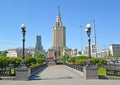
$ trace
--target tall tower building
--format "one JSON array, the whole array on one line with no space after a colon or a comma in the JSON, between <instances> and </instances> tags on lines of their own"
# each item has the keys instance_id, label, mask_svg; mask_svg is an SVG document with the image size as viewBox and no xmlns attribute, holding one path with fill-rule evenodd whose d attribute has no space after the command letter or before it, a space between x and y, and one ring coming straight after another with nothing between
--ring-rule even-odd
<instances>
[{"instance_id":1,"label":"tall tower building","mask_svg":"<svg viewBox=\"0 0 120 85\"><path fill-rule=\"evenodd\" d=\"M54 26L53 27L52 32L53 38L52 36L53 40L53 48L62 48L66 47L66 33L65 26L63 26L61 19L60 10L60 6L58 6L58 13L56 18L56 22Z\"/></svg>"},{"instance_id":2,"label":"tall tower building","mask_svg":"<svg viewBox=\"0 0 120 85\"><path fill-rule=\"evenodd\" d=\"M65 54L70 54L71 50L72 49L67 48L66 45L66 29L62 22L61 17L60 10L60 6L58 6L58 13L56 17L56 21L55 24L52 29L52 48L48 49L48 58L52 59L59 60L59 58Z\"/></svg>"},{"instance_id":3,"label":"tall tower building","mask_svg":"<svg viewBox=\"0 0 120 85\"><path fill-rule=\"evenodd\" d=\"M43 47L41 43L41 36L37 35L36 38L35 50L40 51L44 50L43 49Z\"/></svg>"}]
</instances>

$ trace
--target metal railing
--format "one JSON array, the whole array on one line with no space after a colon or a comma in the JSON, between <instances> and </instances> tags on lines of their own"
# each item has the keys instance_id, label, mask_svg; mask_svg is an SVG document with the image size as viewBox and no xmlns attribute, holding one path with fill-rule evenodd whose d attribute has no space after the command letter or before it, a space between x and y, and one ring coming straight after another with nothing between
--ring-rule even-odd
<instances>
[{"instance_id":1,"label":"metal railing","mask_svg":"<svg viewBox=\"0 0 120 85\"><path fill-rule=\"evenodd\" d=\"M31 76L32 76L41 70L42 70L46 67L48 66L45 64L42 65L40 65L35 67L31 67L30 77Z\"/></svg>"},{"instance_id":2,"label":"metal railing","mask_svg":"<svg viewBox=\"0 0 120 85\"><path fill-rule=\"evenodd\" d=\"M109 79L119 79L120 81L120 64L117 63L111 64L110 63L106 65L106 74L108 78Z\"/></svg>"},{"instance_id":3,"label":"metal railing","mask_svg":"<svg viewBox=\"0 0 120 85\"><path fill-rule=\"evenodd\" d=\"M15 76L15 73L13 73L12 74L11 69L3 69L1 70L0 68L0 76Z\"/></svg>"},{"instance_id":4,"label":"metal railing","mask_svg":"<svg viewBox=\"0 0 120 85\"><path fill-rule=\"evenodd\" d=\"M82 66L71 64L64 63L64 65L65 65L72 68L83 72L83 66Z\"/></svg>"},{"instance_id":5,"label":"metal railing","mask_svg":"<svg viewBox=\"0 0 120 85\"><path fill-rule=\"evenodd\" d=\"M116 69L108 69L107 67L106 72L106 74L109 80L110 79L119 79L120 81L120 70Z\"/></svg>"}]
</instances>

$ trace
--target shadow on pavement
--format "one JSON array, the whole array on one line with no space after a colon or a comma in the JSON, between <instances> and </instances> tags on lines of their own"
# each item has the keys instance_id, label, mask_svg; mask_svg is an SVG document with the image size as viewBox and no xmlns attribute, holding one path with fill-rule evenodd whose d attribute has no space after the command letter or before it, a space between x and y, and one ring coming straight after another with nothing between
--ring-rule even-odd
<instances>
[{"instance_id":1,"label":"shadow on pavement","mask_svg":"<svg viewBox=\"0 0 120 85\"><path fill-rule=\"evenodd\" d=\"M40 76L34 76L34 79L30 79L33 80L52 80L65 79L73 79L73 77L69 76L62 77L54 78L40 78Z\"/></svg>"},{"instance_id":2,"label":"shadow on pavement","mask_svg":"<svg viewBox=\"0 0 120 85\"><path fill-rule=\"evenodd\" d=\"M102 75L98 75L98 79L104 79L108 80L108 78L107 77Z\"/></svg>"},{"instance_id":3,"label":"shadow on pavement","mask_svg":"<svg viewBox=\"0 0 120 85\"><path fill-rule=\"evenodd\" d=\"M40 73L44 71L47 67L46 65L43 69L42 67L39 72L38 72L34 75L29 78L29 80L40 80L40 76L38 76Z\"/></svg>"}]
</instances>

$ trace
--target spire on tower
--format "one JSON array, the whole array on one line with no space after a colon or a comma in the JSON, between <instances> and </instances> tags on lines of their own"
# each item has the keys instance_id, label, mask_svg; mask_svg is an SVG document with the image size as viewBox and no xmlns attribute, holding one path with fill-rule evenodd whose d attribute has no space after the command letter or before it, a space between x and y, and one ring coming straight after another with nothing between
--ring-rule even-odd
<instances>
[{"instance_id":1,"label":"spire on tower","mask_svg":"<svg viewBox=\"0 0 120 85\"><path fill-rule=\"evenodd\" d=\"M58 5L58 15L60 15L60 5Z\"/></svg>"},{"instance_id":2,"label":"spire on tower","mask_svg":"<svg viewBox=\"0 0 120 85\"><path fill-rule=\"evenodd\" d=\"M60 11L60 6L58 4L58 13L56 18L56 22L60 22L58 24L61 22L61 18Z\"/></svg>"}]
</instances>

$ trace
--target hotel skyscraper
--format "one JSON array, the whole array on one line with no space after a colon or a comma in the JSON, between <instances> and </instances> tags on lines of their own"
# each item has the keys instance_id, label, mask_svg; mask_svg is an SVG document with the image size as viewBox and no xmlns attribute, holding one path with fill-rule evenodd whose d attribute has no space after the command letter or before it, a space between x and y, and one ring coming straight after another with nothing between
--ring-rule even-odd
<instances>
[{"instance_id":1,"label":"hotel skyscraper","mask_svg":"<svg viewBox=\"0 0 120 85\"><path fill-rule=\"evenodd\" d=\"M60 48L58 47L62 48L66 47L66 35L65 26L63 26L63 24L61 20L60 9L59 5L58 7L58 14L56 18L56 22L54 26L53 27L52 31L53 35L53 48Z\"/></svg>"},{"instance_id":2,"label":"hotel skyscraper","mask_svg":"<svg viewBox=\"0 0 120 85\"><path fill-rule=\"evenodd\" d=\"M62 22L61 17L60 10L60 6L58 6L58 13L56 17L56 21L55 24L52 29L52 44L53 44L51 48L49 49L48 50L48 58L53 57L55 58L53 59L59 59L61 55L62 56L65 54L70 54L71 49L68 49L66 46L66 29Z\"/></svg>"}]
</instances>

